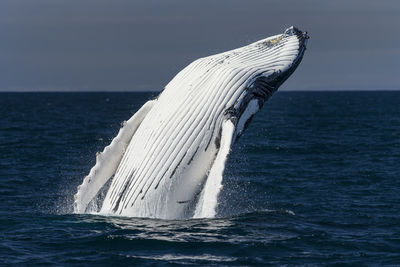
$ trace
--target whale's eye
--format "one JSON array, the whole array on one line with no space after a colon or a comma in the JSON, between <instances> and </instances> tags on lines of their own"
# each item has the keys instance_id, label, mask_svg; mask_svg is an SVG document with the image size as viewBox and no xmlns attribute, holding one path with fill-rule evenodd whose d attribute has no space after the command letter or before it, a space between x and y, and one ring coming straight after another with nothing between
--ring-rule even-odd
<instances>
[{"instance_id":1,"label":"whale's eye","mask_svg":"<svg viewBox=\"0 0 400 267\"><path fill-rule=\"evenodd\" d=\"M290 36L294 34L295 34L295 29L293 26L285 30L284 34L288 36Z\"/></svg>"}]
</instances>

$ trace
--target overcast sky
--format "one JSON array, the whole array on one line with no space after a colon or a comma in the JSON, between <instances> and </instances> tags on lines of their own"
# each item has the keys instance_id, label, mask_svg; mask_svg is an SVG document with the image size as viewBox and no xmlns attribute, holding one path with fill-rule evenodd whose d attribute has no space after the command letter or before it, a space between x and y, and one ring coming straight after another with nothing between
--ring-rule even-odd
<instances>
[{"instance_id":1,"label":"overcast sky","mask_svg":"<svg viewBox=\"0 0 400 267\"><path fill-rule=\"evenodd\" d=\"M179 0L169 1L101 0L0 0L0 91L160 91L177 72L197 58L235 48L284 31L289 26L293 25L309 33L308 49L301 64L289 80L282 86L280 90L400 90L400 2L396 0L367 1L363 0L348 1L292 0L261 1L253 0L219 0L201 1Z\"/></svg>"}]
</instances>

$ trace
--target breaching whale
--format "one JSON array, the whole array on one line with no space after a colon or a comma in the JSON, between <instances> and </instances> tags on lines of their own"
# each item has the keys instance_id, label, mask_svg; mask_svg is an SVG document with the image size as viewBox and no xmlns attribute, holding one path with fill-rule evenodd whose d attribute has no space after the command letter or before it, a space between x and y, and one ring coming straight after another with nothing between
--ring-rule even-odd
<instances>
[{"instance_id":1,"label":"breaching whale","mask_svg":"<svg viewBox=\"0 0 400 267\"><path fill-rule=\"evenodd\" d=\"M281 34L270 37L237 49L195 60L176 75L157 98L146 103L125 123L118 134L102 153L98 153L96 164L84 179L75 196L74 213L88 212L88 206L111 177L112 179L100 210L100 214L171 219L178 219L196 217L214 217L218 192L221 185L224 164L233 142L239 138L256 112L262 107L264 103L294 71L301 61L306 48L307 34L291 26Z\"/></svg>"}]
</instances>

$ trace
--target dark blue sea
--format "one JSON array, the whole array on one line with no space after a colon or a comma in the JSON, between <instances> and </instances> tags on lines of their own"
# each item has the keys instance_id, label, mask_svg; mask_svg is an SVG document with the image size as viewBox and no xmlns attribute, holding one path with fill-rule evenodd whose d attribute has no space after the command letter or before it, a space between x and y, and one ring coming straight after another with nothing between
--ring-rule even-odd
<instances>
[{"instance_id":1,"label":"dark blue sea","mask_svg":"<svg viewBox=\"0 0 400 267\"><path fill-rule=\"evenodd\" d=\"M73 193L95 163L95 154L106 146L117 133L123 120L127 120L148 99L154 97L156 93L0 93L0 265L30 266L35 265L65 266L190 265L305 265L309 266L334 265L400 265L400 92L277 92L256 116L243 136L234 146L227 163L216 218L173 221L140 218L106 217L94 215L76 215L72 213Z\"/></svg>"}]
</instances>

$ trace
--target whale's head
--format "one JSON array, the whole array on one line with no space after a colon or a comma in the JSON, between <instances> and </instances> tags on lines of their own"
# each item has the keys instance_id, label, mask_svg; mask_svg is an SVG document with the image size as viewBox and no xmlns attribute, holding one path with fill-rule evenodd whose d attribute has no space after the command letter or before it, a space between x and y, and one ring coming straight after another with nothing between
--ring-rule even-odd
<instances>
[{"instance_id":1,"label":"whale's head","mask_svg":"<svg viewBox=\"0 0 400 267\"><path fill-rule=\"evenodd\" d=\"M292 26L286 29L283 33L263 39L239 48L225 52L197 59L176 75L165 88L165 91L175 94L180 94L182 90L186 90L192 96L194 91L198 91L211 89L218 94L221 92L230 99L228 105L232 106L242 102L243 99L254 98L258 98L261 104L266 101L295 70L301 61L305 51L308 37L307 32L304 32Z\"/></svg>"},{"instance_id":2,"label":"whale's head","mask_svg":"<svg viewBox=\"0 0 400 267\"><path fill-rule=\"evenodd\" d=\"M303 57L309 37L306 33L292 26L288 28L281 34L270 37L256 42L241 48L242 65L243 71L249 75L249 79L245 86L248 94L253 94L255 98L259 98L262 103L270 97L295 70L300 63Z\"/></svg>"},{"instance_id":3,"label":"whale's head","mask_svg":"<svg viewBox=\"0 0 400 267\"><path fill-rule=\"evenodd\" d=\"M259 75L263 77L264 82L267 82L270 88L275 92L279 87L295 70L301 61L303 57L309 37L306 32L301 31L292 26L284 31L284 33L274 37L267 38L267 39L257 43L257 45L266 47L265 55L259 55L266 60L265 65L260 68L265 72ZM268 89L266 93L269 93Z\"/></svg>"},{"instance_id":4,"label":"whale's head","mask_svg":"<svg viewBox=\"0 0 400 267\"><path fill-rule=\"evenodd\" d=\"M264 103L288 78L295 70L302 60L306 47L308 37L307 32L304 32L292 26L286 30L281 34L270 37L231 51L226 54L233 57L230 68L235 69L234 74L233 80L244 80L241 86L235 88L236 92L231 100L227 111L238 124L238 128L241 133L251 119L254 114L262 107Z\"/></svg>"}]
</instances>

